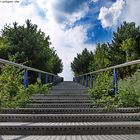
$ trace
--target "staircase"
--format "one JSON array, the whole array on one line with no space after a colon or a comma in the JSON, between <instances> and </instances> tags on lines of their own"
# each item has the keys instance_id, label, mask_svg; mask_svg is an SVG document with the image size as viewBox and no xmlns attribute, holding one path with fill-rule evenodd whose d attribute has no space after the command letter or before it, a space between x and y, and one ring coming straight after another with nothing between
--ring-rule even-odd
<instances>
[{"instance_id":1,"label":"staircase","mask_svg":"<svg viewBox=\"0 0 140 140\"><path fill-rule=\"evenodd\" d=\"M25 108L15 109L0 109L0 139L17 140L24 139L28 140L32 139L41 140L39 139L50 140L140 140L140 108L120 108L109 110L97 105L89 99L88 93L88 89L78 84L71 82L64 82L52 88L49 95L45 96L40 94L32 96L29 103L27 104Z\"/></svg>"}]
</instances>

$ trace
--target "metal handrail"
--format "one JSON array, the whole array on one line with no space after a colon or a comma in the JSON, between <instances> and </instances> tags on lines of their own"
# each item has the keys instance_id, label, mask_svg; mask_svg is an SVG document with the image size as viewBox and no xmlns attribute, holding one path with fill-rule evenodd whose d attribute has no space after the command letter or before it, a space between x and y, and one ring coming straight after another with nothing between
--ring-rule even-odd
<instances>
[{"instance_id":1,"label":"metal handrail","mask_svg":"<svg viewBox=\"0 0 140 140\"><path fill-rule=\"evenodd\" d=\"M121 64L113 66L106 68L95 71L83 74L75 77L76 78L83 76L89 75L101 72L107 71L108 70L120 68L132 65L136 64L140 64L140 59L136 60L128 62Z\"/></svg>"},{"instance_id":2,"label":"metal handrail","mask_svg":"<svg viewBox=\"0 0 140 140\"><path fill-rule=\"evenodd\" d=\"M47 72L37 69L33 68L20 64L10 61L3 59L0 58L0 63L11 65L19 68L27 69L28 70L37 72L51 75L52 76L59 76L48 72Z\"/></svg>"}]
</instances>

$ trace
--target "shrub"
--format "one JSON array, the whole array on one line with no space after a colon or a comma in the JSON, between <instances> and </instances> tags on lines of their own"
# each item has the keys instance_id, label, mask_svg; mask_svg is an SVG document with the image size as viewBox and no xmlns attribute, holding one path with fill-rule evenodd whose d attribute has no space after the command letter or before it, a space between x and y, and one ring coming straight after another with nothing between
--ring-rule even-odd
<instances>
[{"instance_id":1,"label":"shrub","mask_svg":"<svg viewBox=\"0 0 140 140\"><path fill-rule=\"evenodd\" d=\"M96 82L93 89L89 89L89 93L92 98L93 99L99 104L103 106L108 108L117 107L133 107L140 106L140 71L137 71L135 74L130 77L128 77L124 79L119 80L118 85L118 95L116 96L115 97L112 89L113 85L112 83L113 79L113 77L111 77L109 73L103 73L99 75L96 79Z\"/></svg>"},{"instance_id":2,"label":"shrub","mask_svg":"<svg viewBox=\"0 0 140 140\"><path fill-rule=\"evenodd\" d=\"M0 81L0 102L1 107L18 107L20 104L20 102L23 102L27 100L27 98L24 92L24 86L21 84L23 79L23 71L20 69L16 68L13 66L12 66L7 65L3 66L1 70Z\"/></svg>"},{"instance_id":3,"label":"shrub","mask_svg":"<svg viewBox=\"0 0 140 140\"><path fill-rule=\"evenodd\" d=\"M100 74L99 74L95 80L96 81L93 89L89 89L89 93L91 97L92 97L96 100L97 99L101 99L103 95L104 96L112 96L114 95L113 90L113 82L112 84L113 80L113 76L109 76L112 75L108 72L104 72Z\"/></svg>"},{"instance_id":4,"label":"shrub","mask_svg":"<svg viewBox=\"0 0 140 140\"><path fill-rule=\"evenodd\" d=\"M23 83L23 71L20 69L13 66L5 65L6 66L2 66L0 77L0 107L3 108L16 108L24 106L29 100L29 97L33 94L41 93L43 94L47 94L50 87L50 84L46 84L42 85L41 83L42 82L37 80L37 82L35 84L29 85L27 89L25 89L25 88L22 83Z\"/></svg>"},{"instance_id":5,"label":"shrub","mask_svg":"<svg viewBox=\"0 0 140 140\"><path fill-rule=\"evenodd\" d=\"M138 71L132 76L119 81L119 96L118 94L119 101L118 105L120 106L127 107L140 106L140 71Z\"/></svg>"},{"instance_id":6,"label":"shrub","mask_svg":"<svg viewBox=\"0 0 140 140\"><path fill-rule=\"evenodd\" d=\"M41 81L37 80L38 81L34 84L29 85L27 89L27 93L30 95L35 94L41 93L39 94L44 94L44 95L48 94L48 92L51 86L50 84L41 84Z\"/></svg>"}]
</instances>

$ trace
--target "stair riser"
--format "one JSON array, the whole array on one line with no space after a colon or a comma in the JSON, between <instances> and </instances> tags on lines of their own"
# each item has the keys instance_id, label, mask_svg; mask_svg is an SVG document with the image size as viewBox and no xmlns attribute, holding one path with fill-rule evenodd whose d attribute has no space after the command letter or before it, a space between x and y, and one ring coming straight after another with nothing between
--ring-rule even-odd
<instances>
[{"instance_id":1,"label":"stair riser","mask_svg":"<svg viewBox=\"0 0 140 140\"><path fill-rule=\"evenodd\" d=\"M128 110L124 109L112 110L112 111L104 109L98 109L94 108L90 109L90 108L85 109L77 108L78 109L74 108L76 109L72 108L48 108L34 109L36 108L32 109L28 108L29 109L6 109L0 110L0 114L5 114L3 113L8 114L72 114L70 113L75 114L89 114L94 113L92 114L103 113L136 113L140 112L139 109L126 109Z\"/></svg>"},{"instance_id":2,"label":"stair riser","mask_svg":"<svg viewBox=\"0 0 140 140\"><path fill-rule=\"evenodd\" d=\"M56 92L53 91L48 92L51 94L73 94L71 95L80 94L88 94L88 90L87 92L80 91L82 92L79 91L78 93L78 91L76 92L64 91L54 91Z\"/></svg>"},{"instance_id":3,"label":"stair riser","mask_svg":"<svg viewBox=\"0 0 140 140\"><path fill-rule=\"evenodd\" d=\"M62 94L58 93L60 94L48 94L47 97L49 97L56 96L54 97L60 96L64 96L62 97L69 96L67 97L72 96L74 97L77 96L79 97L79 96L83 97L87 96L86 97L90 95L86 94L65 94L67 93ZM34 97L44 97L44 95L34 95ZM45 97L46 97L46 96L45 95Z\"/></svg>"},{"instance_id":4,"label":"stair riser","mask_svg":"<svg viewBox=\"0 0 140 140\"><path fill-rule=\"evenodd\" d=\"M79 96L77 97L71 96L73 97L66 97L68 96L61 98L63 97L58 96L60 97L56 96L51 96L53 97L43 97L45 98L41 97L32 97L29 99L34 100L38 100L36 99L41 100L42 98L42 100L46 99L50 100L48 99L55 100L53 99L60 100L83 100L88 99L86 100L90 99L87 97L83 97Z\"/></svg>"},{"instance_id":5,"label":"stair riser","mask_svg":"<svg viewBox=\"0 0 140 140\"><path fill-rule=\"evenodd\" d=\"M3 135L96 135L94 134L98 135L105 134L103 135L112 134L110 135L117 134L140 134L140 126L136 125L130 126L123 125L113 126L103 126L105 125L97 126L86 125L84 126L33 126L35 127L31 126L0 126L0 134Z\"/></svg>"},{"instance_id":6,"label":"stair riser","mask_svg":"<svg viewBox=\"0 0 140 140\"><path fill-rule=\"evenodd\" d=\"M89 99L88 98L84 99L80 98L81 99L73 98L74 99L70 98L69 99L67 98L56 98L58 99L50 98L37 98L33 97L35 98L30 98L30 101L38 100L39 101L55 101L53 100L57 101L55 100L60 101L76 101L74 102L80 101L84 101L82 100L86 101L84 100L89 101Z\"/></svg>"},{"instance_id":7,"label":"stair riser","mask_svg":"<svg viewBox=\"0 0 140 140\"><path fill-rule=\"evenodd\" d=\"M59 92L68 93L87 93L88 92L87 88L86 90L82 89L77 89L73 88L75 89L67 88L63 89L59 88L60 89L52 89L51 92L61 93Z\"/></svg>"},{"instance_id":8,"label":"stair riser","mask_svg":"<svg viewBox=\"0 0 140 140\"><path fill-rule=\"evenodd\" d=\"M89 108L96 107L98 106L88 105L83 105L85 104L81 105L83 104L79 105L65 105L67 104L63 105L55 105L52 104L48 105L26 105L27 108Z\"/></svg>"},{"instance_id":9,"label":"stair riser","mask_svg":"<svg viewBox=\"0 0 140 140\"><path fill-rule=\"evenodd\" d=\"M91 101L87 100L83 100L79 101L81 100L77 101L75 101L69 100L71 101L67 100L45 100L47 101L43 100L32 100L28 103L45 103L43 104L47 103L51 104L58 103L56 104L61 103L59 104L66 103L64 104L71 103L73 104L78 103L83 103L81 104L86 103L91 103Z\"/></svg>"},{"instance_id":10,"label":"stair riser","mask_svg":"<svg viewBox=\"0 0 140 140\"><path fill-rule=\"evenodd\" d=\"M54 91L52 90L48 93L53 94L88 94L88 91L65 91L67 90L63 91L59 90Z\"/></svg>"},{"instance_id":11,"label":"stair riser","mask_svg":"<svg viewBox=\"0 0 140 140\"><path fill-rule=\"evenodd\" d=\"M46 115L41 116L33 115L27 116L29 115L18 115L12 116L14 115L8 116L10 115L6 116L0 115L0 122L121 122L126 121L124 122L129 121L140 121L140 116L117 116L119 115L113 116L105 116L101 115L97 116L98 115L93 116L87 115L89 116L82 116L76 115L78 116L73 115L69 116L61 115L61 116L56 114L54 117L54 115L50 116L48 115L44 116Z\"/></svg>"}]
</instances>

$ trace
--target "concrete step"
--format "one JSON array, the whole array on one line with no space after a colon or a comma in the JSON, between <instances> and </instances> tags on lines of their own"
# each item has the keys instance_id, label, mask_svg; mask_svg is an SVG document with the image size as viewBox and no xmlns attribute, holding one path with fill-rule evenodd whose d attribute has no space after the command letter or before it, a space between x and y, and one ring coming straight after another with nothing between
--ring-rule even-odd
<instances>
[{"instance_id":1,"label":"concrete step","mask_svg":"<svg viewBox=\"0 0 140 140\"><path fill-rule=\"evenodd\" d=\"M83 92L85 91L74 91L76 92L72 91L74 92L68 91L64 90L66 91L58 91L60 90L52 91L52 90L48 92L51 94L88 94L88 91Z\"/></svg>"},{"instance_id":2,"label":"concrete step","mask_svg":"<svg viewBox=\"0 0 140 140\"><path fill-rule=\"evenodd\" d=\"M75 104L69 103L60 103L62 104L58 103L52 103L54 104L45 103L41 104L43 103L33 103L31 104L32 103L26 105L27 108L88 108L97 107L97 105L96 104L82 103L73 103Z\"/></svg>"},{"instance_id":3,"label":"concrete step","mask_svg":"<svg viewBox=\"0 0 140 140\"><path fill-rule=\"evenodd\" d=\"M89 101L91 99L87 98L83 98L85 99L81 98L61 98L63 97L59 98L54 99L56 98L49 98L51 97L47 98L49 97L45 98L47 97L43 98L31 97L30 96L30 100L40 100L45 101L50 100L51 101L55 100L59 101L57 100L62 101L79 101L88 100Z\"/></svg>"},{"instance_id":4,"label":"concrete step","mask_svg":"<svg viewBox=\"0 0 140 140\"><path fill-rule=\"evenodd\" d=\"M35 97L33 96L37 97L44 96L42 97L47 96L90 96L86 93L71 93L73 94L69 93L50 93L46 95L40 94L36 94L31 96Z\"/></svg>"},{"instance_id":5,"label":"concrete step","mask_svg":"<svg viewBox=\"0 0 140 140\"><path fill-rule=\"evenodd\" d=\"M127 134L125 135L55 135L41 136L37 135L33 136L34 135L30 136L26 136L28 135L24 136L20 135L13 136L5 135L1 136L2 140L21 140L19 139L26 140L140 140L140 134L134 134L136 135L131 134Z\"/></svg>"},{"instance_id":6,"label":"concrete step","mask_svg":"<svg viewBox=\"0 0 140 140\"><path fill-rule=\"evenodd\" d=\"M0 109L0 114L72 114L70 113L75 114L95 114L99 113L97 114L104 113L138 113L140 112L140 108L118 108L110 110L111 109L101 108L20 108L18 109Z\"/></svg>"},{"instance_id":7,"label":"concrete step","mask_svg":"<svg viewBox=\"0 0 140 140\"><path fill-rule=\"evenodd\" d=\"M55 100L53 99L67 100L82 100L89 99L89 97L88 96L84 97L80 96L68 96L70 97L66 96L65 97L61 96L45 96L43 97L30 97L30 99L44 99L42 100L47 99L51 99Z\"/></svg>"},{"instance_id":8,"label":"concrete step","mask_svg":"<svg viewBox=\"0 0 140 140\"><path fill-rule=\"evenodd\" d=\"M52 90L50 91L54 92L58 92L62 91L63 92L71 92L69 93L74 92L81 92L79 93L83 92L87 92L89 90L86 88L76 88L78 87L74 88L69 87L67 88L64 87L60 88L62 87L57 88L55 87L50 89Z\"/></svg>"},{"instance_id":9,"label":"concrete step","mask_svg":"<svg viewBox=\"0 0 140 140\"><path fill-rule=\"evenodd\" d=\"M122 114L124 113L120 113L116 114L0 114L0 122L121 122L136 121L140 121L140 113L130 113Z\"/></svg>"},{"instance_id":10,"label":"concrete step","mask_svg":"<svg viewBox=\"0 0 140 140\"><path fill-rule=\"evenodd\" d=\"M67 97L71 97L69 98L74 97L81 97L79 98L84 97L88 97L90 95L86 94L50 94L46 95L36 95L31 97L35 97L39 98L50 97L65 97L63 98Z\"/></svg>"},{"instance_id":11,"label":"concrete step","mask_svg":"<svg viewBox=\"0 0 140 140\"><path fill-rule=\"evenodd\" d=\"M109 134L140 134L140 122L95 122L97 123L91 122L86 122L60 123L34 123L26 122L22 123L16 122L1 122L0 125L0 135L41 135L93 135L98 134L102 135Z\"/></svg>"},{"instance_id":12,"label":"concrete step","mask_svg":"<svg viewBox=\"0 0 140 140\"><path fill-rule=\"evenodd\" d=\"M35 100L30 100L29 103L91 103L91 100L54 100L56 99L52 100L46 100L48 99L44 100L40 100L39 99Z\"/></svg>"}]
</instances>

